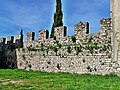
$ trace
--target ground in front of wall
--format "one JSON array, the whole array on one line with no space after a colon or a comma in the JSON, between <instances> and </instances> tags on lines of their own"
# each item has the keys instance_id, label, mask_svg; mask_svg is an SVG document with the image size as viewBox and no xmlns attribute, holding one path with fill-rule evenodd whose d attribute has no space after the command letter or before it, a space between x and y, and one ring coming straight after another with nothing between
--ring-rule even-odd
<instances>
[{"instance_id":1,"label":"ground in front of wall","mask_svg":"<svg viewBox=\"0 0 120 90\"><path fill-rule=\"evenodd\" d=\"M120 78L114 75L107 75L103 76L99 75L80 75L76 74L62 73L51 73L43 72L33 71L29 71L14 69L0 69L0 90L120 90Z\"/></svg>"}]
</instances>

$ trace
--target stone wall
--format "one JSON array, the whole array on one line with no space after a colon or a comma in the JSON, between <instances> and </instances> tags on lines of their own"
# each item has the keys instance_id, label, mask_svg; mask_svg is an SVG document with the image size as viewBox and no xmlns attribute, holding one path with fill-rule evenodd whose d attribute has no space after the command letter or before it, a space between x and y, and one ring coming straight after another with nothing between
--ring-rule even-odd
<instances>
[{"instance_id":1,"label":"stone wall","mask_svg":"<svg viewBox=\"0 0 120 90\"><path fill-rule=\"evenodd\" d=\"M49 35L49 31L47 30L40 30L39 33L39 40L43 41L47 39L48 39Z\"/></svg>"},{"instance_id":2,"label":"stone wall","mask_svg":"<svg viewBox=\"0 0 120 90\"><path fill-rule=\"evenodd\" d=\"M67 27L65 26L59 26L61 27L56 27L54 30L55 41L56 40L60 42L62 42L64 37L67 35Z\"/></svg>"},{"instance_id":3,"label":"stone wall","mask_svg":"<svg viewBox=\"0 0 120 90\"><path fill-rule=\"evenodd\" d=\"M77 39L83 37L84 35L89 34L89 23L87 22L81 22L77 24L75 24L74 29L74 34Z\"/></svg>"},{"instance_id":4,"label":"stone wall","mask_svg":"<svg viewBox=\"0 0 120 90\"><path fill-rule=\"evenodd\" d=\"M104 19L104 18L100 20L100 32L104 32L106 30L112 30L112 19L110 18Z\"/></svg>"},{"instance_id":5,"label":"stone wall","mask_svg":"<svg viewBox=\"0 0 120 90\"><path fill-rule=\"evenodd\" d=\"M85 42L84 40L86 37L89 38L91 37L89 36L93 35L93 39L95 35L96 36L98 37L96 32L96 34L89 34L89 23L87 22L81 22L76 24L75 24L74 28L75 26L74 35L72 36L67 36L67 27L65 26L56 27L54 31L55 32L54 35L56 37L52 38L48 38L49 35L48 30L43 30L39 31L39 36L38 40L34 40L35 34L34 32L28 32L26 35L26 41L24 43L24 48L29 47L34 47L39 46L37 47L41 46L41 44L49 46L50 45L54 45L59 43L62 44L73 44L77 43L78 44L82 42L86 43ZM98 34L99 36L99 33L105 34L108 31L106 30L110 30L112 29L111 24L111 18L109 18L101 20L101 31L103 32L99 32ZM104 35L100 37L101 39ZM109 23L110 21L110 25Z\"/></svg>"},{"instance_id":6,"label":"stone wall","mask_svg":"<svg viewBox=\"0 0 120 90\"><path fill-rule=\"evenodd\" d=\"M72 36L67 36L66 31L67 33L67 27L63 26L54 28L54 38L48 38L49 34L48 30L42 30L39 32L39 36L38 40L34 40L35 34L34 32L28 32L26 35L26 40L27 41L23 42L23 38L22 29L20 35L17 35L16 38L15 43L12 41L14 41L14 37L12 36L8 36L7 39L7 43L5 43L6 38L0 38L0 68L14 68L30 70L34 70L52 72L66 72L84 74L82 73L99 74L103 74L101 75L113 73L120 74L120 7L119 9L120 4L120 0L110 0L110 13L112 18L101 19L100 22L100 32L97 33L89 34L89 23L87 22L82 22L75 24L74 29L74 35Z\"/></svg>"},{"instance_id":7,"label":"stone wall","mask_svg":"<svg viewBox=\"0 0 120 90\"><path fill-rule=\"evenodd\" d=\"M5 44L6 38L0 38L0 46L6 45Z\"/></svg>"},{"instance_id":8,"label":"stone wall","mask_svg":"<svg viewBox=\"0 0 120 90\"><path fill-rule=\"evenodd\" d=\"M19 69L34 70L42 71L53 72L64 72L77 73L81 74L85 73L96 74L104 74L102 75L113 73L118 66L116 63L112 62L111 58L107 58L109 57L105 55L99 55L101 54L95 55L88 55L90 56L78 55L79 56L75 55L57 55L57 57L55 53L51 51L52 55L53 56L49 55L45 55L45 57L43 52L31 51L33 52L29 51L23 49L19 51L19 53L17 53L17 58L18 62L17 60L17 65Z\"/></svg>"},{"instance_id":9,"label":"stone wall","mask_svg":"<svg viewBox=\"0 0 120 90\"><path fill-rule=\"evenodd\" d=\"M52 72L66 72L84 74L82 73L99 74L105 75L106 74L114 73L118 72L119 66L117 62L113 62L112 59L112 46L111 41L112 31L110 30L106 30L103 32L101 32L93 34L87 34L82 38L78 42L70 44L62 44L58 43L58 45L55 41L55 43L56 44L47 46L48 45L41 45L37 47L30 47L26 48L16 49L17 53L17 65L19 69L34 70Z\"/></svg>"},{"instance_id":10,"label":"stone wall","mask_svg":"<svg viewBox=\"0 0 120 90\"><path fill-rule=\"evenodd\" d=\"M81 22L75 25L75 34L72 36L68 36L66 35L67 27L63 26L55 28L55 38L48 38L48 30L43 30L39 32L39 36L38 40L34 40L35 36L35 32L28 32L26 35L26 40L27 41L23 42L23 34L18 35L17 34L16 39L14 44L13 41L14 37L11 36L7 38L7 41L9 41L9 43L5 44L5 38L1 38L0 41L1 46L0 49L0 68L4 67L5 68L14 68L30 70L35 70L51 72L66 72L84 74L82 73L99 74L105 74L116 73L120 71L120 69L119 65L117 61L113 61L113 48L112 50L113 43L112 38L113 32L111 26L111 18L107 18L109 19L102 19L101 22L101 28L100 32L96 33L89 34L89 23L85 22Z\"/></svg>"},{"instance_id":11,"label":"stone wall","mask_svg":"<svg viewBox=\"0 0 120 90\"><path fill-rule=\"evenodd\" d=\"M33 41L35 37L35 33L33 32L27 32L26 35L26 41L28 42Z\"/></svg>"},{"instance_id":12,"label":"stone wall","mask_svg":"<svg viewBox=\"0 0 120 90\"><path fill-rule=\"evenodd\" d=\"M14 36L8 36L7 39L7 44L12 44L14 40Z\"/></svg>"}]
</instances>

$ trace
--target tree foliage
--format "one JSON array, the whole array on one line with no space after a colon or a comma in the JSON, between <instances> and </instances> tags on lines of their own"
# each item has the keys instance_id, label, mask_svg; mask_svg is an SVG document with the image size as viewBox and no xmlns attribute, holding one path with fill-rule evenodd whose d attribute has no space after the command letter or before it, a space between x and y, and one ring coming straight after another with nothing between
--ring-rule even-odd
<instances>
[{"instance_id":1,"label":"tree foliage","mask_svg":"<svg viewBox=\"0 0 120 90\"><path fill-rule=\"evenodd\" d=\"M52 26L52 29L50 37L53 38L54 38L54 28L56 27L63 26L63 24L62 17L63 19L62 7L61 0L56 0L56 13L54 15L54 22Z\"/></svg>"}]
</instances>

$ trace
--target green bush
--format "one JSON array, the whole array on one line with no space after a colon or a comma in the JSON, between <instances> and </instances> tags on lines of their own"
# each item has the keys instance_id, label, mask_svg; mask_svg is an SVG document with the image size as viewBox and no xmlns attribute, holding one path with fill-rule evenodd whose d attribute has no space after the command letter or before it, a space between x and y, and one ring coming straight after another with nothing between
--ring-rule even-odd
<instances>
[{"instance_id":1,"label":"green bush","mask_svg":"<svg viewBox=\"0 0 120 90\"><path fill-rule=\"evenodd\" d=\"M58 47L61 48L63 46L60 44L58 44Z\"/></svg>"},{"instance_id":2,"label":"green bush","mask_svg":"<svg viewBox=\"0 0 120 90\"><path fill-rule=\"evenodd\" d=\"M58 49L55 47L54 46L53 51L57 53Z\"/></svg>"},{"instance_id":3,"label":"green bush","mask_svg":"<svg viewBox=\"0 0 120 90\"><path fill-rule=\"evenodd\" d=\"M54 36L53 39L56 40L56 36Z\"/></svg>"},{"instance_id":4,"label":"green bush","mask_svg":"<svg viewBox=\"0 0 120 90\"><path fill-rule=\"evenodd\" d=\"M92 42L93 38L91 36L88 40L88 44Z\"/></svg>"},{"instance_id":5,"label":"green bush","mask_svg":"<svg viewBox=\"0 0 120 90\"><path fill-rule=\"evenodd\" d=\"M71 47L69 45L67 48L67 52L70 53L71 53Z\"/></svg>"},{"instance_id":6,"label":"green bush","mask_svg":"<svg viewBox=\"0 0 120 90\"><path fill-rule=\"evenodd\" d=\"M76 37L75 36L71 36L71 38L74 44L76 41Z\"/></svg>"},{"instance_id":7,"label":"green bush","mask_svg":"<svg viewBox=\"0 0 120 90\"><path fill-rule=\"evenodd\" d=\"M48 51L50 49L54 51L54 53L55 51L57 56L57 51L58 51L57 47L53 46L48 46L47 49Z\"/></svg>"},{"instance_id":8,"label":"green bush","mask_svg":"<svg viewBox=\"0 0 120 90\"><path fill-rule=\"evenodd\" d=\"M39 49L35 49L34 47L28 47L28 51L37 51Z\"/></svg>"},{"instance_id":9,"label":"green bush","mask_svg":"<svg viewBox=\"0 0 120 90\"><path fill-rule=\"evenodd\" d=\"M79 46L75 46L76 53L78 56L79 52L82 52L82 46L81 45Z\"/></svg>"},{"instance_id":10,"label":"green bush","mask_svg":"<svg viewBox=\"0 0 120 90\"><path fill-rule=\"evenodd\" d=\"M44 46L42 42L41 45L41 51L44 51Z\"/></svg>"}]
</instances>

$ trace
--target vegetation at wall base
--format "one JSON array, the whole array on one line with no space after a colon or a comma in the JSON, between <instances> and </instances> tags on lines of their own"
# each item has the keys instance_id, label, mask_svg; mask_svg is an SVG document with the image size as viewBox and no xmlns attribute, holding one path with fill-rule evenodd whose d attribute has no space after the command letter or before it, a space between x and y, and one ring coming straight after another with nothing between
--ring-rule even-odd
<instances>
[{"instance_id":1,"label":"vegetation at wall base","mask_svg":"<svg viewBox=\"0 0 120 90\"><path fill-rule=\"evenodd\" d=\"M76 37L75 36L71 36L72 42L75 43L76 41Z\"/></svg>"},{"instance_id":2,"label":"vegetation at wall base","mask_svg":"<svg viewBox=\"0 0 120 90\"><path fill-rule=\"evenodd\" d=\"M120 90L120 78L118 76L112 75L107 75L103 76L99 75L92 75L86 74L82 75L66 73L51 73L35 71L29 71L14 69L0 69L0 90Z\"/></svg>"}]
</instances>

